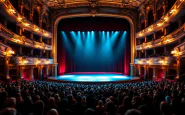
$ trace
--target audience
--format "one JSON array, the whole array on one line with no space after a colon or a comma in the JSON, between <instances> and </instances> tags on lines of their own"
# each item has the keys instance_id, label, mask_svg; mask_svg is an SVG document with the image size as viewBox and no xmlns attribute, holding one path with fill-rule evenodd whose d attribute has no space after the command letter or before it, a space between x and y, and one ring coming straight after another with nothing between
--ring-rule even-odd
<instances>
[{"instance_id":1,"label":"audience","mask_svg":"<svg viewBox=\"0 0 185 115\"><path fill-rule=\"evenodd\" d=\"M27 81L21 80L16 82L8 83L0 81L0 115L185 115L185 83L182 81L171 81L163 80L159 82L152 81L148 81L132 83L113 84L109 83L103 84L92 84L64 83L60 83L41 81Z\"/></svg>"}]
</instances>

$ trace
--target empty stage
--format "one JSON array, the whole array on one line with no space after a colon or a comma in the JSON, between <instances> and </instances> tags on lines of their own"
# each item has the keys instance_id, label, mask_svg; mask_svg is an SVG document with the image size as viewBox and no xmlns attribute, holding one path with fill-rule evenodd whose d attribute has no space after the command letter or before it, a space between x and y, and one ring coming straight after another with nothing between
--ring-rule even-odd
<instances>
[{"instance_id":1,"label":"empty stage","mask_svg":"<svg viewBox=\"0 0 185 115\"><path fill-rule=\"evenodd\" d=\"M77 72L79 73L70 73L58 76L52 77L48 77L49 82L50 81L67 82L86 82L90 83L88 82L96 83L94 82L100 83L104 82L108 83L115 82L126 82L137 81L141 79L138 77L127 76L123 74L119 73L102 72L94 73L96 72L79 72L81 73Z\"/></svg>"}]
</instances>

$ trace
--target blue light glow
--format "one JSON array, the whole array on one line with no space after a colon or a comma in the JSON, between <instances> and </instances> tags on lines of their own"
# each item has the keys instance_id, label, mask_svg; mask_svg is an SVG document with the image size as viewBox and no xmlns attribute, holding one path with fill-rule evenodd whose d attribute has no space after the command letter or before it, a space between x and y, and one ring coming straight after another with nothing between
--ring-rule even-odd
<instances>
[{"instance_id":1,"label":"blue light glow","mask_svg":"<svg viewBox=\"0 0 185 115\"><path fill-rule=\"evenodd\" d=\"M67 52L68 55L75 64L76 68L83 68L84 71L89 71L93 69L93 71L102 71L101 68L106 67L115 66L112 64L116 64L121 63L119 62L123 60L123 54L125 46L125 41L127 38L127 33L126 31L122 32L118 31L89 31L85 32L77 31L66 32L62 31L61 34L62 38L64 38L65 50L66 48Z\"/></svg>"}]
</instances>

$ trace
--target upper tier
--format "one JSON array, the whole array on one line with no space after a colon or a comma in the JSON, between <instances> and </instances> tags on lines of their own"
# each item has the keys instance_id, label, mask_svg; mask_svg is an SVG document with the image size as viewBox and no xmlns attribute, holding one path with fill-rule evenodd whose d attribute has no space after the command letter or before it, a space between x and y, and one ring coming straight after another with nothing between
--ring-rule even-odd
<instances>
[{"instance_id":1,"label":"upper tier","mask_svg":"<svg viewBox=\"0 0 185 115\"><path fill-rule=\"evenodd\" d=\"M39 27L31 22L19 13L12 5L9 1L10 0L0 0L0 5L2 5L4 9L0 10L0 12L6 16L7 18L8 19L13 22L14 22L19 26L27 30L28 31L33 32L33 33L46 38L51 38L51 34L52 36L51 32L49 32Z\"/></svg>"},{"instance_id":2,"label":"upper tier","mask_svg":"<svg viewBox=\"0 0 185 115\"><path fill-rule=\"evenodd\" d=\"M175 19L176 19L177 14L179 14L180 10L183 6L185 2L183 1L185 0L177 0L170 10L156 22L153 24L142 30L136 34L136 38L142 38L154 33L162 29L163 28L167 27L170 23L172 21Z\"/></svg>"}]
</instances>

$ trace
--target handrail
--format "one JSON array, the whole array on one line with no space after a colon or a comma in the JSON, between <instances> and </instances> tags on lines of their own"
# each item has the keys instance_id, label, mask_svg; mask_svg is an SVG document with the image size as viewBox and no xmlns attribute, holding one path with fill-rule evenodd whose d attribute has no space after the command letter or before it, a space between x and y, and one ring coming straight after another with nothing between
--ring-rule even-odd
<instances>
[{"instance_id":1,"label":"handrail","mask_svg":"<svg viewBox=\"0 0 185 115\"><path fill-rule=\"evenodd\" d=\"M25 27L23 28L29 31L33 32L39 35L43 35L42 36L47 38L51 38L51 32L49 32L39 27L31 22L19 13L12 5L9 0L0 0L0 4L2 4L9 15L13 17L11 18L14 18L18 25Z\"/></svg>"},{"instance_id":2,"label":"handrail","mask_svg":"<svg viewBox=\"0 0 185 115\"><path fill-rule=\"evenodd\" d=\"M153 43L149 46L151 47L147 47L146 45L152 43L150 42L144 43L136 46L136 50L141 50L146 49L144 50L148 49L161 46L164 45L170 44L171 43L183 37L184 35L185 37L185 22L183 25L176 30L169 34L165 36L163 36L160 38L153 41L152 41Z\"/></svg>"},{"instance_id":3,"label":"handrail","mask_svg":"<svg viewBox=\"0 0 185 115\"><path fill-rule=\"evenodd\" d=\"M154 32L155 32L161 29L162 28L164 28L168 26L170 21L177 15L183 5L184 1L185 0L177 0L170 10L156 22L148 27L142 30L136 34L136 38L142 38L153 33Z\"/></svg>"},{"instance_id":4,"label":"handrail","mask_svg":"<svg viewBox=\"0 0 185 115\"><path fill-rule=\"evenodd\" d=\"M162 57L158 57L144 58L135 59L135 64L144 65L167 65L171 64L172 57L168 56L164 56Z\"/></svg>"},{"instance_id":5,"label":"handrail","mask_svg":"<svg viewBox=\"0 0 185 115\"><path fill-rule=\"evenodd\" d=\"M15 56L13 59L15 60L16 65L47 65L55 63L54 62L52 58L44 58L30 57L19 56Z\"/></svg>"},{"instance_id":6,"label":"handrail","mask_svg":"<svg viewBox=\"0 0 185 115\"><path fill-rule=\"evenodd\" d=\"M0 36L2 36L11 41L18 44L31 47L39 49L50 50L52 50L52 46L50 45L49 45L42 43L34 41L24 37L24 36L17 35L17 34L11 31L5 27L0 23Z\"/></svg>"}]
</instances>

